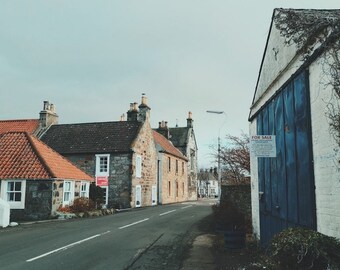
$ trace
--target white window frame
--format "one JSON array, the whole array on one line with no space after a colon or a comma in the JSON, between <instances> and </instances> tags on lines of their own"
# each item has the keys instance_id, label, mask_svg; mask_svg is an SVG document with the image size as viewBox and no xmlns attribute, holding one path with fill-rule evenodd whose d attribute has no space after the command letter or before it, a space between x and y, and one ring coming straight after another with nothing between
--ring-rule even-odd
<instances>
[{"instance_id":1,"label":"white window frame","mask_svg":"<svg viewBox=\"0 0 340 270\"><path fill-rule=\"evenodd\" d=\"M141 155L136 155L136 178L141 178L142 176L142 159Z\"/></svg>"},{"instance_id":2,"label":"white window frame","mask_svg":"<svg viewBox=\"0 0 340 270\"><path fill-rule=\"evenodd\" d=\"M96 154L96 176L109 176L110 166L110 155L108 154ZM105 171L101 171L101 158L107 158L107 167Z\"/></svg>"},{"instance_id":3,"label":"white window frame","mask_svg":"<svg viewBox=\"0 0 340 270\"><path fill-rule=\"evenodd\" d=\"M65 180L63 184L63 206L69 205L67 206L69 206L73 204L74 198L74 192L75 182L73 181ZM70 193L68 200L67 201L65 197L66 193ZM65 188L68 184L69 182L70 189L66 191Z\"/></svg>"},{"instance_id":4,"label":"white window frame","mask_svg":"<svg viewBox=\"0 0 340 270\"><path fill-rule=\"evenodd\" d=\"M88 198L89 196L89 191L90 183L87 181L81 181L80 188L80 197L83 197Z\"/></svg>"},{"instance_id":5,"label":"white window frame","mask_svg":"<svg viewBox=\"0 0 340 270\"><path fill-rule=\"evenodd\" d=\"M23 209L25 208L25 204L26 186L26 180L2 180L1 183L1 198L10 204L10 209ZM21 191L20 189L21 195L21 200L19 201L9 201L8 188L8 184L12 182L16 183L20 182L21 184Z\"/></svg>"}]
</instances>

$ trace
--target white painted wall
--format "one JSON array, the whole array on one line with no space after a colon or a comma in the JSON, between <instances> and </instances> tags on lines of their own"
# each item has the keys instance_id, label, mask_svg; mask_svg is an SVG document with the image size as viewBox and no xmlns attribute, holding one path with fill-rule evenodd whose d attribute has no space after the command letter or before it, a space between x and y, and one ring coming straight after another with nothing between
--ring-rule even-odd
<instances>
[{"instance_id":1,"label":"white painted wall","mask_svg":"<svg viewBox=\"0 0 340 270\"><path fill-rule=\"evenodd\" d=\"M315 184L316 188L317 230L324 234L340 238L340 150L334 139L329 132L329 121L326 115L328 102L334 103L337 101L331 97L332 88L324 86L324 77L319 60L310 66L310 88L311 110L312 133L313 147L314 164Z\"/></svg>"}]
</instances>

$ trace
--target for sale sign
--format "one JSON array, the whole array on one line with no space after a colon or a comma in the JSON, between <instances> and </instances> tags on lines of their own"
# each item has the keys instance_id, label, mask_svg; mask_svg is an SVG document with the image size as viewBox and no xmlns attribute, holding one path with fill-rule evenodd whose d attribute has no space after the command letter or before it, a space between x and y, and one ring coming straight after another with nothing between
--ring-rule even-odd
<instances>
[{"instance_id":1,"label":"for sale sign","mask_svg":"<svg viewBox=\"0 0 340 270\"><path fill-rule=\"evenodd\" d=\"M96 185L99 186L108 186L108 177L106 176L97 176L96 179Z\"/></svg>"},{"instance_id":2,"label":"for sale sign","mask_svg":"<svg viewBox=\"0 0 340 270\"><path fill-rule=\"evenodd\" d=\"M255 135L250 137L250 152L253 156L258 157L276 157L276 144L275 135Z\"/></svg>"}]
</instances>

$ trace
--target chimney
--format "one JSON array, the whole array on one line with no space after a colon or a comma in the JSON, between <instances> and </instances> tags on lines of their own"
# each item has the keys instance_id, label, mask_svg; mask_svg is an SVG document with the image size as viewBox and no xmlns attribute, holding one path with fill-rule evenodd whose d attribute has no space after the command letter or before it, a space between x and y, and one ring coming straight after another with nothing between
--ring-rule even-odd
<instances>
[{"instance_id":1,"label":"chimney","mask_svg":"<svg viewBox=\"0 0 340 270\"><path fill-rule=\"evenodd\" d=\"M50 104L49 101L44 101L43 104L43 109L44 110L40 111L40 117L39 119L41 127L44 128L48 127L54 124L58 124L58 115L56 114L56 110L54 104Z\"/></svg>"},{"instance_id":2,"label":"chimney","mask_svg":"<svg viewBox=\"0 0 340 270\"><path fill-rule=\"evenodd\" d=\"M130 103L130 108L128 112L127 113L127 121L137 121L138 119L138 105L135 101L134 103Z\"/></svg>"},{"instance_id":3,"label":"chimney","mask_svg":"<svg viewBox=\"0 0 340 270\"><path fill-rule=\"evenodd\" d=\"M158 127L157 132L161 134L167 139L171 138L170 137L169 129L167 124L169 123L166 121L161 121L163 122L159 122L159 129Z\"/></svg>"},{"instance_id":4,"label":"chimney","mask_svg":"<svg viewBox=\"0 0 340 270\"><path fill-rule=\"evenodd\" d=\"M121 123L122 122L125 121L125 114L122 114L120 118Z\"/></svg>"},{"instance_id":5,"label":"chimney","mask_svg":"<svg viewBox=\"0 0 340 270\"><path fill-rule=\"evenodd\" d=\"M192 113L193 112L189 111L187 121L187 127L192 128L193 128L193 124Z\"/></svg>"},{"instance_id":6,"label":"chimney","mask_svg":"<svg viewBox=\"0 0 340 270\"><path fill-rule=\"evenodd\" d=\"M149 120L150 116L150 112L151 108L147 105L147 98L143 92L142 96L141 103L138 108L139 108L139 110L138 121L143 122Z\"/></svg>"}]
</instances>

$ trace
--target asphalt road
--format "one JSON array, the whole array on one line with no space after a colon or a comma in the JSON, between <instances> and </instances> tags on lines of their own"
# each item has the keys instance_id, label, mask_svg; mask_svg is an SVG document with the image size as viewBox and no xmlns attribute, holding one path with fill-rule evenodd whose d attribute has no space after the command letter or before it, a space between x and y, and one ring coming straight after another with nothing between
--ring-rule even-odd
<instances>
[{"instance_id":1,"label":"asphalt road","mask_svg":"<svg viewBox=\"0 0 340 270\"><path fill-rule=\"evenodd\" d=\"M211 213L211 201L200 201L130 210L112 215L100 217L62 221L52 221L9 228L0 229L0 269L23 269L27 270L34 269L59 269L168 269L179 269L192 240L196 235L196 225Z\"/></svg>"}]
</instances>

